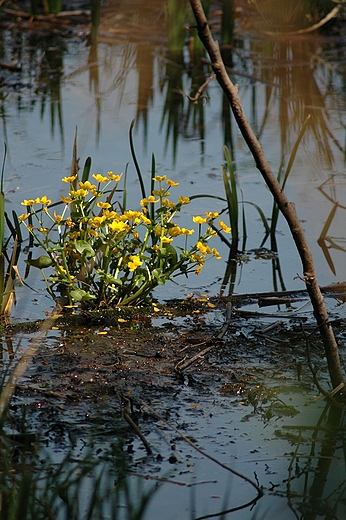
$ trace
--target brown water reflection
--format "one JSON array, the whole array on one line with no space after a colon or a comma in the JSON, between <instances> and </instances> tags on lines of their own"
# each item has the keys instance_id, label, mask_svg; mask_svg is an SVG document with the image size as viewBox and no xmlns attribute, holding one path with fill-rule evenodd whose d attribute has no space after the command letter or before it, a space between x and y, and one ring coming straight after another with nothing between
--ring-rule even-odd
<instances>
[{"instance_id":1,"label":"brown water reflection","mask_svg":"<svg viewBox=\"0 0 346 520\"><path fill-rule=\"evenodd\" d=\"M172 165L189 194L209 192L211 181L216 195L224 194L219 166L223 162L222 145L227 144L233 154L239 185L246 200L259 203L268 218L271 212L270 198L260 182L217 84L211 80L196 103L192 101L198 90L210 77L210 66L193 28L186 29L191 22L187 1L109 2L99 11L100 4L95 0L91 6L93 24L85 45L78 47L75 34L71 43L53 35L47 42L46 33L36 34L34 50L30 44L30 35L22 30L20 42L15 32L3 31L0 60L8 63L16 57L23 65L18 72L5 73L1 105L2 111L3 136L14 150L15 131L8 133L7 125L11 122L14 96L20 113L34 113L38 107L43 121L50 107L50 133L53 140L59 127L61 151L78 124L82 150L88 144L87 154L97 158L97 169L109 168L118 152L114 144L114 135L123 134L121 142L126 142L130 119L136 118L137 149L140 163L146 163L146 157L154 151L158 161ZM297 203L299 215L307 221L307 229L321 263L328 266L323 283L330 283L334 277L345 278L344 259L331 236L322 254L317 245L317 239L328 239L331 205L317 188L331 175L337 175L344 170L345 111L343 26L337 21L311 34L287 34L310 26L327 14L335 3L323 1L317 10L302 2L277 6L277 2L241 2L232 10L232 2L218 1L210 4L210 22L215 33L222 38L222 50L232 76L238 83L245 108L273 166L277 172L283 157L287 159L305 118L310 115L309 126L299 150L287 187L290 197ZM258 248L263 239L262 225L247 207L249 236L245 246L250 249ZM282 241L278 236L278 246L290 258L295 257L286 240ZM232 270L232 291L241 277L235 261ZM343 232L337 220L333 220L333 236L343 238ZM31 133L27 143L31 148L40 131L35 125L35 134ZM42 182L36 169L29 174L38 187ZM10 92L11 88L29 81L29 86ZM71 59L77 48L83 49L78 59ZM299 268L299 264L288 275L291 280ZM119 169L129 159L119 158ZM37 71L37 75L29 74L28 69ZM336 195L333 204L340 204Z\"/></svg>"}]
</instances>

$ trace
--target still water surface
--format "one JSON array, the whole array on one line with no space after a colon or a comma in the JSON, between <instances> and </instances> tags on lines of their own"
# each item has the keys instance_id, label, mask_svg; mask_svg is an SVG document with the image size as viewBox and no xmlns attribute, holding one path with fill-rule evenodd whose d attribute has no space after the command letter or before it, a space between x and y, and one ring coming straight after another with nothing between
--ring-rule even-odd
<instances>
[{"instance_id":1,"label":"still water surface","mask_svg":"<svg viewBox=\"0 0 346 520\"><path fill-rule=\"evenodd\" d=\"M158 2L146 3L146 10L127 11L124 3L123 12L110 2L102 14L98 41L89 46L84 37L63 41L57 37L38 39L34 47L25 34L19 46L8 32L3 34L2 61L20 57L23 70L18 89L10 85L19 80L14 74L2 90L0 139L7 142L9 150L5 185L8 208L20 211L20 200L46 195L53 199L61 193L60 179L69 172L74 134L78 126L78 149L82 165L87 156L92 156L94 173L121 172L129 161L129 198L135 210L138 204L139 188L129 149L128 132L131 121L136 119L134 136L138 161L148 182L151 154L155 154L158 172L180 182L179 193L186 195L205 193L224 196L221 169L225 142L232 150L243 199L258 204L269 218L271 211L271 198L223 101L220 89L215 81L210 83L199 105L193 105L183 93L194 94L209 74L208 66L191 57L187 46L177 51L167 39L165 15ZM298 152L286 189L289 199L295 203L315 256L320 285L326 285L346 280L345 243L346 178L345 159L346 99L345 94L345 38L339 26L334 32L284 38L265 37L254 24L246 31L241 18L237 22L230 66L247 114L261 142L274 171L278 172L283 156L286 164L298 133L308 115L311 122ZM249 412L246 421L240 400L206 399L204 411L188 407L195 397L190 389L182 387L178 406L186 404L186 416L195 429L206 451L217 452L241 470L249 463L248 475L254 476L254 466L261 483L273 492L270 517L262 504L254 517L299 518L288 506L284 483L291 487L289 497L303 492L294 489L294 482L301 482L316 446L305 431L295 446L286 433L279 433L281 423L314 428L323 405L309 404L309 390L291 390L290 396L299 412L296 419L279 418L277 426L265 424ZM273 283L273 260L255 256L263 238L263 227L255 210L246 206L248 238L238 262L234 284L225 290L238 293L301 288L301 267L285 222L279 220L277 240L283 282ZM247 488L219 475L218 469L185 451L181 457L193 458L194 475L186 474L186 479L216 480L215 489L199 487L195 496L200 515L223 509L228 493L242 502L250 495ZM210 262L201 276L187 279L156 293L161 298L182 297L191 292L219 293L229 251L220 245L223 260ZM147 517L167 518L189 518L193 497L178 487L175 495L170 487L162 487ZM46 296L30 294L30 301L19 296L28 290L19 288L15 318L40 318L52 305ZM209 210L220 210L224 205L210 199L196 199L181 218ZM340 449L332 463L334 476L344 472L343 456ZM307 450L302 464L292 455L296 445ZM40 275L32 272L28 284L40 288ZM335 203L339 204L330 225L324 227ZM236 519L251 518L251 512L237 513ZM330 484L332 495L339 485L333 478ZM219 23L218 15L213 13L214 24ZM276 483L282 487L274 494Z\"/></svg>"},{"instance_id":2,"label":"still water surface","mask_svg":"<svg viewBox=\"0 0 346 520\"><path fill-rule=\"evenodd\" d=\"M3 88L1 138L8 143L9 151L6 172L6 192L9 209L20 210L20 200L45 194L53 199L61 193L60 179L69 171L75 129L78 128L78 150L82 166L88 154L93 158L93 172L122 171L129 162L130 204L138 207L139 193L137 179L129 150L128 131L132 119L136 119L134 136L138 161L148 182L151 154L155 154L158 173L166 174L180 182L179 193L190 195L205 193L224 196L220 165L224 162L223 147L225 143L231 148L244 200L257 203L269 218L271 213L271 198L236 127L223 103L221 90L214 79L204 92L199 104L193 104L184 94L193 94L209 75L208 66L190 55L187 47L177 50L167 45L164 14L154 1L150 10L120 13L109 3L101 19L98 39L90 46L83 37L70 40L53 37L38 39L35 50L24 33L19 55L18 44L9 47L10 34L5 33L4 60L19 58L22 70L19 86ZM234 43L231 67L233 80L239 84L239 92L249 119L261 141L274 172L278 172L283 156L286 165L295 140L306 117L310 114L310 124L298 152L286 189L289 199L295 203L315 255L320 284L325 285L346 279L344 222L346 202L345 191L345 102L343 53L345 40L339 29L332 36L314 33L308 36L269 38L256 31L256 22L251 26L252 32L245 31L240 17ZM257 258L253 250L260 246L264 235L262 224L255 209L245 204L248 237L237 270L234 284L225 290L237 293L303 287L296 276L301 273L301 267L285 222L280 218L277 232L278 250L283 282L272 285L272 260ZM196 290L218 293L229 250L221 245L223 260L210 262L200 277L191 276L179 286L170 286L169 295L181 297ZM186 211L187 224L192 213L203 213L204 209L220 210L224 205L211 199L197 199ZM327 230L322 230L335 203L340 204ZM137 34L145 15L146 29L141 42ZM211 18L216 28L219 19L217 13ZM264 246L271 249L269 239ZM324 240L317 242L322 232ZM183 41L188 35L183 31Z\"/></svg>"}]
</instances>

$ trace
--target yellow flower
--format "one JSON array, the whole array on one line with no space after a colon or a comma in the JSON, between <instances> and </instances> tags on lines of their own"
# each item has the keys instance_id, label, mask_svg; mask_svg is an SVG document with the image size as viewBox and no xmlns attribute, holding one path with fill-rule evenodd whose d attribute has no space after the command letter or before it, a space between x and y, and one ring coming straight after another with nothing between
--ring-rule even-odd
<instances>
[{"instance_id":1,"label":"yellow flower","mask_svg":"<svg viewBox=\"0 0 346 520\"><path fill-rule=\"evenodd\" d=\"M61 224L60 223L62 219L62 216L57 214L56 213L54 210L54 217L55 219L57 224Z\"/></svg>"},{"instance_id":2,"label":"yellow flower","mask_svg":"<svg viewBox=\"0 0 346 520\"><path fill-rule=\"evenodd\" d=\"M68 217L66 220L66 226L70 228L73 228L75 225L72 219L70 218L72 217Z\"/></svg>"},{"instance_id":3,"label":"yellow flower","mask_svg":"<svg viewBox=\"0 0 346 520\"><path fill-rule=\"evenodd\" d=\"M31 199L27 200L26 198L25 201L24 199L22 203L21 201L21 205L26 206L32 206L35 202L35 200Z\"/></svg>"},{"instance_id":4,"label":"yellow flower","mask_svg":"<svg viewBox=\"0 0 346 520\"><path fill-rule=\"evenodd\" d=\"M121 176L123 175L116 175L111 171L110 170L107 174L109 178L110 179L116 182L117 183L121 180Z\"/></svg>"},{"instance_id":5,"label":"yellow flower","mask_svg":"<svg viewBox=\"0 0 346 520\"><path fill-rule=\"evenodd\" d=\"M106 202L104 202L100 201L96 203L97 206L103 209L107 209L111 207L111 204Z\"/></svg>"},{"instance_id":6,"label":"yellow flower","mask_svg":"<svg viewBox=\"0 0 346 520\"><path fill-rule=\"evenodd\" d=\"M203 264L199 265L198 265L195 271L195 275L199 275L202 270L203 266Z\"/></svg>"},{"instance_id":7,"label":"yellow flower","mask_svg":"<svg viewBox=\"0 0 346 520\"><path fill-rule=\"evenodd\" d=\"M27 214L23 214L19 216L18 215L18 219L21 221L25 221L28 217L29 219L30 213L25 213Z\"/></svg>"},{"instance_id":8,"label":"yellow flower","mask_svg":"<svg viewBox=\"0 0 346 520\"><path fill-rule=\"evenodd\" d=\"M70 193L71 197L76 198L83 198L87 196L89 192L87 192L89 191L84 189L80 189L78 190L71 190Z\"/></svg>"},{"instance_id":9,"label":"yellow flower","mask_svg":"<svg viewBox=\"0 0 346 520\"><path fill-rule=\"evenodd\" d=\"M69 197L60 196L61 200L65 203L68 204L72 203L72 199L73 198Z\"/></svg>"},{"instance_id":10,"label":"yellow flower","mask_svg":"<svg viewBox=\"0 0 346 520\"><path fill-rule=\"evenodd\" d=\"M179 196L178 200L181 205L188 204L190 203L190 199L189 197Z\"/></svg>"},{"instance_id":11,"label":"yellow flower","mask_svg":"<svg viewBox=\"0 0 346 520\"><path fill-rule=\"evenodd\" d=\"M204 256L211 253L211 252L210 248L202 243L203 242L198 241L196 245L197 248Z\"/></svg>"},{"instance_id":12,"label":"yellow flower","mask_svg":"<svg viewBox=\"0 0 346 520\"><path fill-rule=\"evenodd\" d=\"M62 266L60 265L56 267L56 270L60 273L58 274L62 274L66 275L67 273L66 269Z\"/></svg>"},{"instance_id":13,"label":"yellow flower","mask_svg":"<svg viewBox=\"0 0 346 520\"><path fill-rule=\"evenodd\" d=\"M47 234L48 233L48 229L46 228L41 227L37 228L38 231L44 234Z\"/></svg>"},{"instance_id":14,"label":"yellow flower","mask_svg":"<svg viewBox=\"0 0 346 520\"><path fill-rule=\"evenodd\" d=\"M106 209L103 213L103 216L108 220L118 220L119 218L119 217L118 213L114 211L110 211Z\"/></svg>"},{"instance_id":15,"label":"yellow flower","mask_svg":"<svg viewBox=\"0 0 346 520\"><path fill-rule=\"evenodd\" d=\"M94 228L100 228L106 219L104 215L100 216L97 216L89 220L89 224Z\"/></svg>"},{"instance_id":16,"label":"yellow flower","mask_svg":"<svg viewBox=\"0 0 346 520\"><path fill-rule=\"evenodd\" d=\"M164 236L162 237L161 238L161 242L164 243L169 243L173 241L173 238L169 238L169 237Z\"/></svg>"},{"instance_id":17,"label":"yellow flower","mask_svg":"<svg viewBox=\"0 0 346 520\"><path fill-rule=\"evenodd\" d=\"M118 221L113 220L110 224L109 226L110 230L120 233L126 232L130 229L129 225L121 221L116 222Z\"/></svg>"},{"instance_id":18,"label":"yellow flower","mask_svg":"<svg viewBox=\"0 0 346 520\"><path fill-rule=\"evenodd\" d=\"M165 175L161 176L157 176L152 179L156 182L160 182L163 181L167 179L167 176Z\"/></svg>"},{"instance_id":19,"label":"yellow flower","mask_svg":"<svg viewBox=\"0 0 346 520\"><path fill-rule=\"evenodd\" d=\"M94 236L94 237L98 237L100 235L95 230L91 228L87 228L87 230L86 230L88 234Z\"/></svg>"},{"instance_id":20,"label":"yellow flower","mask_svg":"<svg viewBox=\"0 0 346 520\"><path fill-rule=\"evenodd\" d=\"M216 248L212 248L212 250L211 251L215 258L219 260L220 259L222 258L220 254Z\"/></svg>"},{"instance_id":21,"label":"yellow flower","mask_svg":"<svg viewBox=\"0 0 346 520\"><path fill-rule=\"evenodd\" d=\"M205 262L205 260L203 256L197 253L195 253L191 255L191 260L199 265L203 265Z\"/></svg>"},{"instance_id":22,"label":"yellow flower","mask_svg":"<svg viewBox=\"0 0 346 520\"><path fill-rule=\"evenodd\" d=\"M71 183L75 180L77 179L77 175L73 175L75 176L64 177L63 176L62 181L67 183Z\"/></svg>"},{"instance_id":23,"label":"yellow flower","mask_svg":"<svg viewBox=\"0 0 346 520\"><path fill-rule=\"evenodd\" d=\"M144 224L151 225L151 220L148 218L142 213L141 212L140 218Z\"/></svg>"},{"instance_id":24,"label":"yellow flower","mask_svg":"<svg viewBox=\"0 0 346 520\"><path fill-rule=\"evenodd\" d=\"M36 198L35 201L36 204L40 204L47 205L51 204L52 201L45 196L41 197L43 198Z\"/></svg>"},{"instance_id":25,"label":"yellow flower","mask_svg":"<svg viewBox=\"0 0 346 520\"><path fill-rule=\"evenodd\" d=\"M154 195L150 195L149 197L145 198L140 201L140 204L142 207L148 205L150 203L155 203L159 202L159 199L155 199Z\"/></svg>"},{"instance_id":26,"label":"yellow flower","mask_svg":"<svg viewBox=\"0 0 346 520\"><path fill-rule=\"evenodd\" d=\"M203 224L207 222L207 218L206 218L199 216L194 216L192 217L193 221L194 222L198 224Z\"/></svg>"},{"instance_id":27,"label":"yellow flower","mask_svg":"<svg viewBox=\"0 0 346 520\"><path fill-rule=\"evenodd\" d=\"M205 214L209 221L210 219L212 220L218 217L219 215L219 213L217 212L205 212Z\"/></svg>"},{"instance_id":28,"label":"yellow flower","mask_svg":"<svg viewBox=\"0 0 346 520\"><path fill-rule=\"evenodd\" d=\"M193 229L189 230L189 229L183 227L182 229L181 227L181 233L184 235L191 235L193 234L195 230Z\"/></svg>"},{"instance_id":29,"label":"yellow flower","mask_svg":"<svg viewBox=\"0 0 346 520\"><path fill-rule=\"evenodd\" d=\"M130 261L128 262L129 270L132 272L136 270L137 268L137 267L141 266L143 262L142 261L139 255L130 255Z\"/></svg>"},{"instance_id":30,"label":"yellow flower","mask_svg":"<svg viewBox=\"0 0 346 520\"><path fill-rule=\"evenodd\" d=\"M124 212L124 216L129 220L131 220L136 224L138 224L140 222L140 218L142 214L142 213L138 211L129 210Z\"/></svg>"},{"instance_id":31,"label":"yellow flower","mask_svg":"<svg viewBox=\"0 0 346 520\"><path fill-rule=\"evenodd\" d=\"M227 226L222 220L219 220L219 225L222 230L226 233L230 233L231 231L231 227Z\"/></svg>"},{"instance_id":32,"label":"yellow flower","mask_svg":"<svg viewBox=\"0 0 346 520\"><path fill-rule=\"evenodd\" d=\"M161 190L154 190L152 191L153 195L161 197L165 196L168 197L170 196L170 192L165 192L167 191L163 188L159 189Z\"/></svg>"},{"instance_id":33,"label":"yellow flower","mask_svg":"<svg viewBox=\"0 0 346 520\"><path fill-rule=\"evenodd\" d=\"M104 182L108 182L109 181L108 177L103 176L100 174L93 174L92 177L95 178L96 181L100 183Z\"/></svg>"},{"instance_id":34,"label":"yellow flower","mask_svg":"<svg viewBox=\"0 0 346 520\"><path fill-rule=\"evenodd\" d=\"M88 181L84 182L79 182L79 187L82 189L90 190L91 191L96 190L96 186L92 184Z\"/></svg>"},{"instance_id":35,"label":"yellow flower","mask_svg":"<svg viewBox=\"0 0 346 520\"><path fill-rule=\"evenodd\" d=\"M173 209L175 207L175 203L166 198L162 200L162 206L167 207L171 209Z\"/></svg>"},{"instance_id":36,"label":"yellow flower","mask_svg":"<svg viewBox=\"0 0 346 520\"><path fill-rule=\"evenodd\" d=\"M166 181L167 185L171 187L175 187L179 186L179 182L174 182L174 181L170 179L166 179Z\"/></svg>"},{"instance_id":37,"label":"yellow flower","mask_svg":"<svg viewBox=\"0 0 346 520\"><path fill-rule=\"evenodd\" d=\"M179 236L183 233L182 232L181 228L177 225L174 226L168 229L168 233L173 237Z\"/></svg>"},{"instance_id":38,"label":"yellow flower","mask_svg":"<svg viewBox=\"0 0 346 520\"><path fill-rule=\"evenodd\" d=\"M78 231L72 231L74 232L70 232L66 235L70 238L71 241L75 241L79 238L80 234L80 232Z\"/></svg>"}]
</instances>

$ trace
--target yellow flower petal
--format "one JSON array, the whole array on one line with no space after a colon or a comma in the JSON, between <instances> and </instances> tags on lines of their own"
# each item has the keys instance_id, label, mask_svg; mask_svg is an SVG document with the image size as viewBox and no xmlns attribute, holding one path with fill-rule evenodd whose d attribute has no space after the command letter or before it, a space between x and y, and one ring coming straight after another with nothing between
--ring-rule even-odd
<instances>
[{"instance_id":1,"label":"yellow flower petal","mask_svg":"<svg viewBox=\"0 0 346 520\"><path fill-rule=\"evenodd\" d=\"M77 175L73 175L75 176L63 177L62 180L64 182L71 183L75 180L77 179Z\"/></svg>"},{"instance_id":2,"label":"yellow flower petal","mask_svg":"<svg viewBox=\"0 0 346 520\"><path fill-rule=\"evenodd\" d=\"M109 181L108 177L103 176L100 174L93 174L92 177L95 178L96 181L100 183L104 182L108 182Z\"/></svg>"}]
</instances>

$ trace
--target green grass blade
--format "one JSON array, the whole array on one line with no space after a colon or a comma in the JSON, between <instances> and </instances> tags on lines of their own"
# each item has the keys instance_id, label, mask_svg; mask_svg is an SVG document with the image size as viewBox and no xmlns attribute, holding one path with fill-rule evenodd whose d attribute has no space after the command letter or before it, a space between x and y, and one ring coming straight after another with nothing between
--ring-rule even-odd
<instances>
[{"instance_id":1,"label":"green grass blade","mask_svg":"<svg viewBox=\"0 0 346 520\"><path fill-rule=\"evenodd\" d=\"M132 158L134 162L135 167L140 184L142 194L142 198L146 198L146 193L142 175L141 172L136 156L134 147L133 136L133 130L135 122L135 119L133 119L130 125L129 137L130 143L130 147Z\"/></svg>"},{"instance_id":2,"label":"green grass blade","mask_svg":"<svg viewBox=\"0 0 346 520\"><path fill-rule=\"evenodd\" d=\"M156 173L156 163L154 154L152 154L151 174L150 190L150 194L152 194L153 191L155 186L155 181L152 179L155 177ZM152 204L150 204L150 218L153 222L154 220L154 205Z\"/></svg>"},{"instance_id":3,"label":"green grass blade","mask_svg":"<svg viewBox=\"0 0 346 520\"><path fill-rule=\"evenodd\" d=\"M1 174L0 185L0 252L2 252L4 247L5 227L5 205L4 182L4 177L5 165L7 153L7 146L5 142L4 145L4 154Z\"/></svg>"},{"instance_id":4,"label":"green grass blade","mask_svg":"<svg viewBox=\"0 0 346 520\"><path fill-rule=\"evenodd\" d=\"M82 177L82 182L84 183L88 181L89 179L91 169L92 161L91 157L87 157L84 167Z\"/></svg>"},{"instance_id":5,"label":"green grass blade","mask_svg":"<svg viewBox=\"0 0 346 520\"><path fill-rule=\"evenodd\" d=\"M12 215L16 236L18 240L18 243L20 243L23 241L20 223L17 213L13 210L12 213Z\"/></svg>"},{"instance_id":6,"label":"green grass blade","mask_svg":"<svg viewBox=\"0 0 346 520\"><path fill-rule=\"evenodd\" d=\"M291 171L300 143L307 128L310 118L309 114L302 126L297 138L292 149L288 163L283 180L281 181L282 176L284 159L282 159L277 177L277 179L281 186L283 191ZM279 216L279 209L275 201L273 205L271 220L271 234L275 233Z\"/></svg>"},{"instance_id":7,"label":"green grass blade","mask_svg":"<svg viewBox=\"0 0 346 520\"><path fill-rule=\"evenodd\" d=\"M239 236L238 223L238 202L237 197L232 193L231 184L229 177L228 172L222 164L222 171L224 187L226 195L227 204L229 215L230 224L232 237L233 240L238 241Z\"/></svg>"},{"instance_id":8,"label":"green grass blade","mask_svg":"<svg viewBox=\"0 0 346 520\"><path fill-rule=\"evenodd\" d=\"M242 222L243 236L242 247L242 251L245 251L247 236L247 229L245 211L245 206L246 205L242 204ZM241 190L242 200L243 203L243 194Z\"/></svg>"},{"instance_id":9,"label":"green grass blade","mask_svg":"<svg viewBox=\"0 0 346 520\"><path fill-rule=\"evenodd\" d=\"M257 211L260 217L262 222L265 229L265 232L269 234L270 232L270 227L267 219L263 211L256 203L249 201L243 201L243 204L248 204L254 207Z\"/></svg>"},{"instance_id":10,"label":"green grass blade","mask_svg":"<svg viewBox=\"0 0 346 520\"><path fill-rule=\"evenodd\" d=\"M4 254L0 251L0 317L2 314L3 302L4 298L5 288L5 258Z\"/></svg>"},{"instance_id":11,"label":"green grass blade","mask_svg":"<svg viewBox=\"0 0 346 520\"><path fill-rule=\"evenodd\" d=\"M123 211L126 211L127 199L127 176L128 168L128 164L127 162L125 169L124 176L123 189L123 202L122 200L123 207Z\"/></svg>"},{"instance_id":12,"label":"green grass blade","mask_svg":"<svg viewBox=\"0 0 346 520\"><path fill-rule=\"evenodd\" d=\"M226 202L226 200L225 198L214 195L206 194L199 194L197 195L193 195L189 197L190 201L200 198L210 198L218 200L225 202Z\"/></svg>"},{"instance_id":13,"label":"green grass blade","mask_svg":"<svg viewBox=\"0 0 346 520\"><path fill-rule=\"evenodd\" d=\"M239 235L239 208L238 201L237 182L232 160L228 147L225 145L223 148L227 168L224 166L222 167L223 179L226 195L229 212L230 221L230 225L232 229L232 239L238 241Z\"/></svg>"},{"instance_id":14,"label":"green grass blade","mask_svg":"<svg viewBox=\"0 0 346 520\"><path fill-rule=\"evenodd\" d=\"M77 129L76 127L75 133L73 147L73 153L71 167L71 176L76 176L76 178L73 184L74 189L77 190L78 188L78 176L79 166L78 162L79 162L77 155Z\"/></svg>"},{"instance_id":15,"label":"green grass blade","mask_svg":"<svg viewBox=\"0 0 346 520\"><path fill-rule=\"evenodd\" d=\"M18 242L15 238L11 259L6 276L4 276L4 259L0 259L0 274L1 278L0 287L0 299L1 303L0 312L0 316L9 316L14 298L14 293L16 273L14 268L17 263L18 257ZM4 257L3 253L0 257Z\"/></svg>"}]
</instances>

